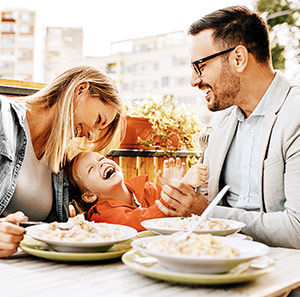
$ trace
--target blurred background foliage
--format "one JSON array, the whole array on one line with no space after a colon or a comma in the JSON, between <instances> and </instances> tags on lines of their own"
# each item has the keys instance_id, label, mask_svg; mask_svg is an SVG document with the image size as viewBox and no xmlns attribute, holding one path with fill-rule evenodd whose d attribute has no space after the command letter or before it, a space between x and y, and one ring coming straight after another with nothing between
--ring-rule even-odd
<instances>
[{"instance_id":1,"label":"blurred background foliage","mask_svg":"<svg viewBox=\"0 0 300 297\"><path fill-rule=\"evenodd\" d=\"M286 54L288 51L292 51L295 58L295 62L300 63L300 0L258 0L256 10L266 19L270 33L271 49L273 65L275 69L285 70L286 58Z\"/></svg>"}]
</instances>

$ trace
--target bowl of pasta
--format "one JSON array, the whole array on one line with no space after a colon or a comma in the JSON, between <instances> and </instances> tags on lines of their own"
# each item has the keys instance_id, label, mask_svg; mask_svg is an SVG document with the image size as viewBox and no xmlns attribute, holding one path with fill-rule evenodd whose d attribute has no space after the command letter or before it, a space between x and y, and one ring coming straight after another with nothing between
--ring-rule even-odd
<instances>
[{"instance_id":1,"label":"bowl of pasta","mask_svg":"<svg viewBox=\"0 0 300 297\"><path fill-rule=\"evenodd\" d=\"M169 235L175 233L175 232L186 231L198 221L199 217L198 215L193 215L193 214L189 217L177 217L159 218L146 220L141 223L143 227L153 232L165 235ZM208 218L208 216L194 232L200 234L209 233L213 235L223 236L232 234L238 232L247 225L243 223L238 221L224 219L214 218Z\"/></svg>"},{"instance_id":2,"label":"bowl of pasta","mask_svg":"<svg viewBox=\"0 0 300 297\"><path fill-rule=\"evenodd\" d=\"M84 217L79 215L79 216L72 218L62 227L63 224L55 222L47 224L43 224L32 226L26 228L26 234L33 238L46 244L51 249L60 252L75 252L79 253L96 252L102 252L107 250L115 244L125 241L134 237L138 233L135 229L127 226L112 224L90 222L84 219Z\"/></svg>"},{"instance_id":3,"label":"bowl of pasta","mask_svg":"<svg viewBox=\"0 0 300 297\"><path fill-rule=\"evenodd\" d=\"M137 239L131 243L133 248L144 254L157 259L161 265L168 269L179 272L212 274L225 273L239 264L267 254L270 248L264 244L252 241L215 236L208 234L200 234L192 233L185 241L178 241L177 239L181 232L170 235L164 235L152 237Z\"/></svg>"}]
</instances>

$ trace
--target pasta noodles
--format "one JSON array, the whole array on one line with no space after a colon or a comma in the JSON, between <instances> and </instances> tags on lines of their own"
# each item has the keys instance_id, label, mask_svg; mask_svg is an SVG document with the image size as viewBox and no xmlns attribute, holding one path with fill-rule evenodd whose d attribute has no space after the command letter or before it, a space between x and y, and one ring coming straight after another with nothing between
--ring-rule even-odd
<instances>
[{"instance_id":1,"label":"pasta noodles","mask_svg":"<svg viewBox=\"0 0 300 297\"><path fill-rule=\"evenodd\" d=\"M164 228L165 229L169 229L186 230L190 228L196 223L200 216L192 214L192 216L190 217L182 217L167 219L161 219L153 220L152 224L156 227ZM225 230L230 228L230 226L225 222L221 220L215 219L211 219L207 217L197 229L198 230Z\"/></svg>"},{"instance_id":2,"label":"pasta noodles","mask_svg":"<svg viewBox=\"0 0 300 297\"><path fill-rule=\"evenodd\" d=\"M164 236L156 240L151 241L146 247L152 251L158 252L166 254L178 255L182 255L205 258L211 259L212 258L233 258L239 256L240 253L238 249L231 246L215 238L210 234L197 234L193 233L184 241L180 241L176 240L176 236L181 233L179 232L173 234L169 236Z\"/></svg>"},{"instance_id":3,"label":"pasta noodles","mask_svg":"<svg viewBox=\"0 0 300 297\"><path fill-rule=\"evenodd\" d=\"M70 218L67 223L68 230L61 229L59 223L55 222L49 224L47 228L40 233L40 237L49 240L57 240L67 242L102 242L118 240L126 238L126 234L119 229L118 226L111 225L106 223L100 223L90 222L85 220L83 215L77 215L76 217Z\"/></svg>"}]
</instances>

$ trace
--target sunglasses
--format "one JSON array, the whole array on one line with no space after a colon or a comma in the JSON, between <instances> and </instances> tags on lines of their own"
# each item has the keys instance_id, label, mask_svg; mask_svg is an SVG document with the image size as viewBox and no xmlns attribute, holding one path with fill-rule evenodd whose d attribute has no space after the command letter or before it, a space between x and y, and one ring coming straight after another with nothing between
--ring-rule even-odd
<instances>
[{"instance_id":1,"label":"sunglasses","mask_svg":"<svg viewBox=\"0 0 300 297\"><path fill-rule=\"evenodd\" d=\"M234 47L214 54L201 59L195 61L191 63L191 66L192 68L198 76L202 76L202 71L201 68L203 67L198 65L201 64L207 61L219 56L227 53L232 51L237 47Z\"/></svg>"}]
</instances>

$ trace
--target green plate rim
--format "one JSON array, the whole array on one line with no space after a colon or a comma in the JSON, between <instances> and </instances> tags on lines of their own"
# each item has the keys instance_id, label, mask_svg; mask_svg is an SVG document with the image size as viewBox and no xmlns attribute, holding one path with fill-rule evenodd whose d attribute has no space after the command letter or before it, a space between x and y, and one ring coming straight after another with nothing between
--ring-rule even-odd
<instances>
[{"instance_id":1,"label":"green plate rim","mask_svg":"<svg viewBox=\"0 0 300 297\"><path fill-rule=\"evenodd\" d=\"M25 235L24 240L20 244L20 248L27 253L34 256L50 260L59 261L74 261L78 262L89 261L105 260L117 258L123 255L123 254L131 249L130 243L127 244L128 248L120 248L120 250L111 251L94 253L70 253L58 252L48 251L39 246L38 241L31 238ZM119 244L112 247L117 249Z\"/></svg>"},{"instance_id":2,"label":"green plate rim","mask_svg":"<svg viewBox=\"0 0 300 297\"><path fill-rule=\"evenodd\" d=\"M251 273L243 273L238 275L220 274L193 274L177 272L165 270L161 270L159 271L141 264L134 261L132 257L136 254L139 254L139 252L135 250L130 250L123 254L121 259L123 263L133 270L150 277L156 279L165 281L173 283L178 283L192 285L218 285L240 283L250 281L273 271L275 267L271 266L264 269L258 270Z\"/></svg>"}]
</instances>

